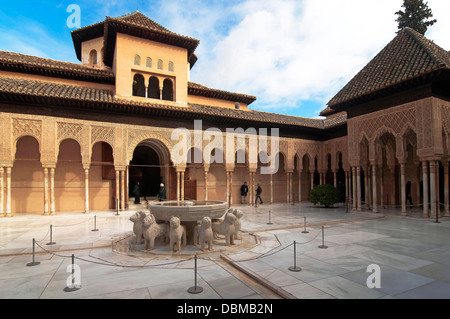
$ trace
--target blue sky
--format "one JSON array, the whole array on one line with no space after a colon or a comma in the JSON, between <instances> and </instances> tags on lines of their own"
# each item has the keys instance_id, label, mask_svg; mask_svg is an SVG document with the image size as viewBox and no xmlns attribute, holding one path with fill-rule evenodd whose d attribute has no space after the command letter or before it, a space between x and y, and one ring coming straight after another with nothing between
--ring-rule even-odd
<instances>
[{"instance_id":1,"label":"blue sky","mask_svg":"<svg viewBox=\"0 0 450 319\"><path fill-rule=\"evenodd\" d=\"M81 27L105 20L105 16L115 17L137 10L174 32L199 39L200 44L196 52L199 59L191 73L191 81L215 88L258 96L257 101L251 105L250 109L307 117L316 117L330 99L396 35L397 27L394 13L401 8L402 0L225 0L169 0L131 1L107 0L32 1L17 0L9 2L3 1L0 7L0 50L16 52L64 61L79 63L75 54L69 28L66 23L68 16L67 7L72 3L81 7ZM450 51L450 0L427 0L438 22L425 35L445 49Z\"/></svg>"}]
</instances>

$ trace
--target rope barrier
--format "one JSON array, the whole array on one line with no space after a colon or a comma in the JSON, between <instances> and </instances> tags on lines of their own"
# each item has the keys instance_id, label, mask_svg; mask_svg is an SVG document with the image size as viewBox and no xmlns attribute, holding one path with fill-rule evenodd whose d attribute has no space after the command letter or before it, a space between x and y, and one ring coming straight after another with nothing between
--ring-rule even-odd
<instances>
[{"instance_id":1,"label":"rope barrier","mask_svg":"<svg viewBox=\"0 0 450 319\"><path fill-rule=\"evenodd\" d=\"M196 257L192 257L180 260L175 261L149 265L124 265L111 262L95 257L91 256L89 257L94 258L101 260L103 262L94 261L79 257L74 257L78 260L94 264L106 266L112 266L126 268L155 268L179 263L188 261L197 258L209 261L216 262L229 262L212 258ZM234 263L238 262L246 262L268 257L277 254L293 245L294 244L290 244L286 246L283 246L279 249L275 251L274 250L279 247L274 248L263 254L257 257L239 260L233 260ZM65 255L56 253L42 247L38 241L33 240L33 263L34 261L34 245L38 246L41 249L46 253L50 254L57 257L64 258L72 258L72 256ZM303 242L295 242L300 245L309 243L316 239L323 231L323 227L316 235L307 241ZM48 232L45 237L39 241L43 241L47 237ZM82 223L78 223L73 225L78 225ZM65 227L64 225L59 227Z\"/></svg>"}]
</instances>

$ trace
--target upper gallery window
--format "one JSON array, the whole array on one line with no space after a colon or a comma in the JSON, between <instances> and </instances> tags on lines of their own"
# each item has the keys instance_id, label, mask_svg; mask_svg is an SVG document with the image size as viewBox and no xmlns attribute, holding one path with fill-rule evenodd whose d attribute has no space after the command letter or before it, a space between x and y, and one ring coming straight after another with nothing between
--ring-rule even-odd
<instances>
[{"instance_id":1,"label":"upper gallery window","mask_svg":"<svg viewBox=\"0 0 450 319\"><path fill-rule=\"evenodd\" d=\"M135 55L134 58L134 65L140 65L141 63L141 59L139 55Z\"/></svg>"},{"instance_id":2,"label":"upper gallery window","mask_svg":"<svg viewBox=\"0 0 450 319\"><path fill-rule=\"evenodd\" d=\"M151 68L152 68L152 59L149 57L147 57L146 62L146 67Z\"/></svg>"},{"instance_id":3,"label":"upper gallery window","mask_svg":"<svg viewBox=\"0 0 450 319\"><path fill-rule=\"evenodd\" d=\"M171 60L168 64L168 71L174 72L174 64Z\"/></svg>"}]
</instances>

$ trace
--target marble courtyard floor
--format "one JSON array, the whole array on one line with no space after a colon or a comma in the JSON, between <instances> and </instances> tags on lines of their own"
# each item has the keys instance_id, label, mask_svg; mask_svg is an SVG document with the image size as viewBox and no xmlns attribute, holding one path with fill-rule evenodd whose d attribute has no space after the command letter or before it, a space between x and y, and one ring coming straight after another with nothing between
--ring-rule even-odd
<instances>
[{"instance_id":1,"label":"marble courtyard floor","mask_svg":"<svg viewBox=\"0 0 450 319\"><path fill-rule=\"evenodd\" d=\"M414 298L450 298L450 218L441 218L439 223L420 217L420 211L412 211L408 217L400 217L398 211L384 209L378 214L367 212L347 212L344 206L330 209L315 207L308 203L291 205L278 204L253 207L236 205L245 213L242 222L242 239L233 247L224 246L224 240L215 240L214 252L203 252L195 246L188 246L179 254L168 254L168 245L158 241L155 251L150 252L142 251L143 246L135 244L129 217L136 211L114 212L110 211L96 212L86 215L78 213L67 213L48 216L18 214L11 218L0 218L0 298L60 299L67 298L93 298L218 299L335 298L339 299ZM67 267L72 261L72 253L81 271L81 288L73 292L64 292L68 276ZM371 274L366 268L373 263L381 268L381 288L367 288L366 281ZM194 285L194 255L197 255L197 285L203 288L203 293L191 294L186 291ZM35 258L40 264L32 267L26 266L32 259L32 239L36 239ZM302 270L296 273L288 269L295 263ZM55 244L50 245L50 224L52 239ZM294 240L297 253L294 257ZM319 248L324 243L327 249Z\"/></svg>"}]
</instances>

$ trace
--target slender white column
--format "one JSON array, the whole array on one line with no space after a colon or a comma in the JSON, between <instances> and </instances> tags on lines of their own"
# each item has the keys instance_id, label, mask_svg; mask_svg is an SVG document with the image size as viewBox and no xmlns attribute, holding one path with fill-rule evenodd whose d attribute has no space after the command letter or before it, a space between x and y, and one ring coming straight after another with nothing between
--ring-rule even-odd
<instances>
[{"instance_id":1,"label":"slender white column","mask_svg":"<svg viewBox=\"0 0 450 319\"><path fill-rule=\"evenodd\" d=\"M12 186L11 179L11 167L7 167L6 170L6 217L11 217L11 184Z\"/></svg>"},{"instance_id":2,"label":"slender white column","mask_svg":"<svg viewBox=\"0 0 450 319\"><path fill-rule=\"evenodd\" d=\"M360 211L362 210L361 203L361 170L360 166L357 166L356 171L356 181L357 199L357 210Z\"/></svg>"},{"instance_id":3,"label":"slender white column","mask_svg":"<svg viewBox=\"0 0 450 319\"><path fill-rule=\"evenodd\" d=\"M436 200L436 161L432 160L434 161L430 161L430 209L430 216L431 218L435 218L437 213Z\"/></svg>"},{"instance_id":4,"label":"slender white column","mask_svg":"<svg viewBox=\"0 0 450 319\"><path fill-rule=\"evenodd\" d=\"M370 173L369 166L366 166L364 173L365 173L364 176L365 194L365 209L368 210L369 210L370 198Z\"/></svg>"},{"instance_id":5,"label":"slender white column","mask_svg":"<svg viewBox=\"0 0 450 319\"><path fill-rule=\"evenodd\" d=\"M180 172L177 171L176 173L177 177L177 200L179 203L180 199Z\"/></svg>"},{"instance_id":6,"label":"slender white column","mask_svg":"<svg viewBox=\"0 0 450 319\"><path fill-rule=\"evenodd\" d=\"M229 173L230 175L230 204L231 206L233 202L232 189L232 182L233 172L230 171Z\"/></svg>"},{"instance_id":7,"label":"slender white column","mask_svg":"<svg viewBox=\"0 0 450 319\"><path fill-rule=\"evenodd\" d=\"M230 186L229 173L230 172L226 171L226 202L227 202L229 206L230 204Z\"/></svg>"},{"instance_id":8,"label":"slender white column","mask_svg":"<svg viewBox=\"0 0 450 319\"><path fill-rule=\"evenodd\" d=\"M55 209L55 168L51 168L49 169L50 175L50 215L54 215L56 214Z\"/></svg>"},{"instance_id":9,"label":"slender white column","mask_svg":"<svg viewBox=\"0 0 450 319\"><path fill-rule=\"evenodd\" d=\"M273 176L271 173L270 178L270 203L273 204Z\"/></svg>"},{"instance_id":10,"label":"slender white column","mask_svg":"<svg viewBox=\"0 0 450 319\"><path fill-rule=\"evenodd\" d=\"M286 195L287 203L290 203L290 186L289 188L290 184L290 173L286 173Z\"/></svg>"},{"instance_id":11,"label":"slender white column","mask_svg":"<svg viewBox=\"0 0 450 319\"><path fill-rule=\"evenodd\" d=\"M401 209L401 214L402 216L406 216L407 215L406 210L406 192L405 187L406 189L405 172L405 163L401 163L400 165L401 175L401 198L402 202Z\"/></svg>"},{"instance_id":12,"label":"slender white column","mask_svg":"<svg viewBox=\"0 0 450 319\"><path fill-rule=\"evenodd\" d=\"M123 212L125 209L125 170L121 170L123 171L120 171L121 183L121 191L120 208Z\"/></svg>"},{"instance_id":13,"label":"slender white column","mask_svg":"<svg viewBox=\"0 0 450 319\"><path fill-rule=\"evenodd\" d=\"M352 190L353 196L352 200L353 204L353 210L357 210L357 198L356 181L356 167L353 167L352 170Z\"/></svg>"},{"instance_id":14,"label":"slender white column","mask_svg":"<svg viewBox=\"0 0 450 319\"><path fill-rule=\"evenodd\" d=\"M120 201L120 171L118 170L115 171L116 175L116 194L115 205L114 205L117 210L120 209L120 203L117 201Z\"/></svg>"},{"instance_id":15,"label":"slender white column","mask_svg":"<svg viewBox=\"0 0 450 319\"><path fill-rule=\"evenodd\" d=\"M0 217L3 217L4 215L4 204L5 200L4 183L4 167L0 167Z\"/></svg>"},{"instance_id":16,"label":"slender white column","mask_svg":"<svg viewBox=\"0 0 450 319\"><path fill-rule=\"evenodd\" d=\"M373 193L372 200L373 198L372 212L374 213L378 213L377 200L377 177L376 175L377 171L377 167L374 163L374 165L372 165L372 175L373 189Z\"/></svg>"},{"instance_id":17,"label":"slender white column","mask_svg":"<svg viewBox=\"0 0 450 319\"><path fill-rule=\"evenodd\" d=\"M84 170L85 174L85 214L87 214L90 212L89 197L89 169L85 168Z\"/></svg>"},{"instance_id":18,"label":"slender white column","mask_svg":"<svg viewBox=\"0 0 450 319\"><path fill-rule=\"evenodd\" d=\"M204 179L205 187L204 185L205 190L204 197L205 201L208 200L208 183L207 181L208 171L204 171Z\"/></svg>"},{"instance_id":19,"label":"slender white column","mask_svg":"<svg viewBox=\"0 0 450 319\"><path fill-rule=\"evenodd\" d=\"M380 165L380 206L383 210L384 206L384 178L383 165Z\"/></svg>"},{"instance_id":20,"label":"slender white column","mask_svg":"<svg viewBox=\"0 0 450 319\"><path fill-rule=\"evenodd\" d=\"M44 215L49 215L49 196L48 192L49 184L49 175L48 168L44 168L44 190L43 188L44 194Z\"/></svg>"},{"instance_id":21,"label":"slender white column","mask_svg":"<svg viewBox=\"0 0 450 319\"><path fill-rule=\"evenodd\" d=\"M449 198L449 162L445 162L444 164L443 162L444 170L444 214L445 212L444 216L449 217L450 217Z\"/></svg>"},{"instance_id":22,"label":"slender white column","mask_svg":"<svg viewBox=\"0 0 450 319\"><path fill-rule=\"evenodd\" d=\"M184 188L184 176L185 172L183 171L182 170L180 178L181 180L181 201L184 201L185 200L185 196L183 195L185 195L184 190L185 186Z\"/></svg>"},{"instance_id":23,"label":"slender white column","mask_svg":"<svg viewBox=\"0 0 450 319\"><path fill-rule=\"evenodd\" d=\"M299 191L299 203L303 202L302 201L302 184L301 177L302 171L299 171L298 174Z\"/></svg>"},{"instance_id":24,"label":"slender white column","mask_svg":"<svg viewBox=\"0 0 450 319\"><path fill-rule=\"evenodd\" d=\"M426 161L422 162L423 182L423 218L428 218L429 216L429 211L428 184L428 163L429 162Z\"/></svg>"}]
</instances>

